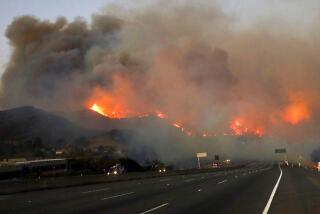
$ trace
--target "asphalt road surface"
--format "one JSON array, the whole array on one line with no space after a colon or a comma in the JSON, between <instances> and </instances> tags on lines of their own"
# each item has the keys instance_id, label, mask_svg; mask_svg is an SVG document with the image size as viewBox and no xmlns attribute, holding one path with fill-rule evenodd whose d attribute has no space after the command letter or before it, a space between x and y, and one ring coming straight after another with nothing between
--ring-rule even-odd
<instances>
[{"instance_id":1,"label":"asphalt road surface","mask_svg":"<svg viewBox=\"0 0 320 214\"><path fill-rule=\"evenodd\" d=\"M171 176L158 178L113 183L48 190L0 196L0 213L117 213L202 213L291 213L320 213L320 173L302 168L280 167L276 164L264 163L257 163L241 169L226 172L204 173L188 175Z\"/></svg>"}]
</instances>

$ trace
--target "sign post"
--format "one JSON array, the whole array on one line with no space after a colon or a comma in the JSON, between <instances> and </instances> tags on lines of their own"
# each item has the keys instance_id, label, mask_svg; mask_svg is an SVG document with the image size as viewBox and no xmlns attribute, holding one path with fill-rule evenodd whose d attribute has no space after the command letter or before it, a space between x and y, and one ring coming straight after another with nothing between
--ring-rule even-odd
<instances>
[{"instance_id":1,"label":"sign post","mask_svg":"<svg viewBox=\"0 0 320 214\"><path fill-rule=\"evenodd\" d=\"M196 154L198 162L198 167L200 170L201 167L200 162L200 158L203 157L207 157L207 152L200 152L202 153L198 153Z\"/></svg>"}]
</instances>

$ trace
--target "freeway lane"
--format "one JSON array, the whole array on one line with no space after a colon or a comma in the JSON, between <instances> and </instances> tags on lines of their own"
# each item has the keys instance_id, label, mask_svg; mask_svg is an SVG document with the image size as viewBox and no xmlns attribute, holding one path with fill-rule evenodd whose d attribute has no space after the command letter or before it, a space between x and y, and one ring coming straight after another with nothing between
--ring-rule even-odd
<instances>
[{"instance_id":1,"label":"freeway lane","mask_svg":"<svg viewBox=\"0 0 320 214\"><path fill-rule=\"evenodd\" d=\"M277 164L260 163L251 165L245 168L226 172L205 173L164 177L113 183L74 187L70 188L40 191L0 196L0 213L117 213L262 213L268 201L280 174L280 169ZM319 213L320 207L320 173L302 168L282 167L282 177L277 188L268 213Z\"/></svg>"},{"instance_id":2,"label":"freeway lane","mask_svg":"<svg viewBox=\"0 0 320 214\"><path fill-rule=\"evenodd\" d=\"M282 166L283 176L281 181L277 192L272 203L269 213L273 213L277 214L288 213L292 214L299 213L320 213L320 173L302 168L296 168L286 167Z\"/></svg>"},{"instance_id":3,"label":"freeway lane","mask_svg":"<svg viewBox=\"0 0 320 214\"><path fill-rule=\"evenodd\" d=\"M236 212L240 210L246 210L252 213L259 213L263 208L270 192L273 186L273 180L276 180L278 173L277 167L271 168L267 164L264 163L252 165L244 169L226 172L206 173L179 176L175 176L133 181L105 184L68 188L64 189L48 190L3 196L3 200L0 200L0 212L3 213L68 213L72 212L79 213L148 213L152 212L177 213L194 213L200 211L206 213L211 213L213 209L217 212ZM260 203L248 203L253 198L257 198ZM261 192L256 193L260 186L264 186ZM263 185L267 181L272 181L267 185Z\"/></svg>"},{"instance_id":4,"label":"freeway lane","mask_svg":"<svg viewBox=\"0 0 320 214\"><path fill-rule=\"evenodd\" d=\"M50 207L52 203L55 208L60 206L65 206L65 201L70 202L75 201L81 205L81 202L86 203L87 198L108 194L115 193L132 189L138 190L153 187L151 190L156 190L154 183L155 184L159 183L158 187L162 188L163 187L162 183L166 182L165 185L175 184L176 181L179 185L182 179L187 183L196 179L194 178L210 179L211 177L224 176L225 172L217 172L205 174L196 174L176 176L161 177L153 179L148 179L131 181L114 183L103 184L99 184L87 186L81 186L69 188L61 189L57 189L33 192L11 195L5 196L1 196L1 199L6 199L4 203L0 203L0 211L5 210L24 210L24 211L30 207L35 207L39 208L46 207ZM240 170L235 170L229 173L240 173L248 169L238 169ZM261 165L256 167L263 167L263 165L259 164ZM256 166L250 166L250 168L254 168ZM165 181L171 181L169 183Z\"/></svg>"}]
</instances>

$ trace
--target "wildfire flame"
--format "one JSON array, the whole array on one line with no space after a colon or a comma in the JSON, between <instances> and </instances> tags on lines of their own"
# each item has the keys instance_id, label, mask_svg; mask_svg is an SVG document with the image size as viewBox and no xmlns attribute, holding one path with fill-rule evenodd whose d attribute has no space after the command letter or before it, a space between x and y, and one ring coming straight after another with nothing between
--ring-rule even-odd
<instances>
[{"instance_id":1,"label":"wildfire flame","mask_svg":"<svg viewBox=\"0 0 320 214\"><path fill-rule=\"evenodd\" d=\"M262 138L263 134L263 129L259 128L249 128L243 125L243 120L238 118L238 119L233 120L230 124L230 128L232 131L232 133L221 133L221 135L228 136L241 136L247 134L252 134ZM190 137L193 136L208 137L217 136L220 134L207 132L199 133L187 128L180 123L182 122L179 122L173 121L168 118L167 114L164 113L156 110L155 114L158 118L166 120L168 120L169 124L171 123L172 126L178 129L185 134ZM119 113L115 111L107 111L111 113L106 113L106 109L102 107L96 103L95 103L89 108L92 110L98 113L107 117L119 119L120 118L124 118L123 114ZM142 114L137 116L137 117L141 117L148 116L151 114Z\"/></svg>"},{"instance_id":2,"label":"wildfire flame","mask_svg":"<svg viewBox=\"0 0 320 214\"><path fill-rule=\"evenodd\" d=\"M156 111L156 115L160 118L163 119L167 117L166 114L163 113L158 111L157 113Z\"/></svg>"},{"instance_id":3,"label":"wildfire flame","mask_svg":"<svg viewBox=\"0 0 320 214\"><path fill-rule=\"evenodd\" d=\"M295 125L301 122L301 121L305 121L309 119L310 117L310 112L308 107L306 103L299 102L301 103L293 103L288 106L285 110L282 116L285 121L293 125Z\"/></svg>"},{"instance_id":4,"label":"wildfire flame","mask_svg":"<svg viewBox=\"0 0 320 214\"><path fill-rule=\"evenodd\" d=\"M109 113L106 113L106 109L105 109L99 105L95 103L89 108L92 110L98 113L107 117L113 118L116 119L124 118L124 116L122 114L115 111L109 111Z\"/></svg>"},{"instance_id":5,"label":"wildfire flame","mask_svg":"<svg viewBox=\"0 0 320 214\"><path fill-rule=\"evenodd\" d=\"M95 103L89 108L92 110L98 113L108 117L108 115L104 113L103 108L99 106Z\"/></svg>"},{"instance_id":6,"label":"wildfire flame","mask_svg":"<svg viewBox=\"0 0 320 214\"><path fill-rule=\"evenodd\" d=\"M181 126L179 124L175 123L172 124L172 125L177 128L181 128Z\"/></svg>"},{"instance_id":7,"label":"wildfire flame","mask_svg":"<svg viewBox=\"0 0 320 214\"><path fill-rule=\"evenodd\" d=\"M229 127L233 132L234 136L235 135L241 136L247 134L252 134L261 137L263 136L263 129L260 127L256 127L251 125L249 126L244 125L245 123L245 122L242 118L238 118L236 119L235 119L231 122Z\"/></svg>"}]
</instances>

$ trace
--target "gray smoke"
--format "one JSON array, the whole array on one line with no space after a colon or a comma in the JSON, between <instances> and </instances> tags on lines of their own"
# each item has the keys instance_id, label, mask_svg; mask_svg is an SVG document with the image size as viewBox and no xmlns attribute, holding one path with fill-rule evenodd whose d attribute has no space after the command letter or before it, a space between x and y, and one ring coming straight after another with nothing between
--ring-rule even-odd
<instances>
[{"instance_id":1,"label":"gray smoke","mask_svg":"<svg viewBox=\"0 0 320 214\"><path fill-rule=\"evenodd\" d=\"M18 17L7 27L6 35L12 47L12 54L1 81L1 92L0 103L3 108L24 105L32 105L54 111L72 111L88 107L96 102L112 111L116 111L130 117L162 111L175 120L195 130L222 133L229 129L230 121L239 117L248 128L261 127L267 137L258 141L264 141L266 148L260 148L261 153L279 145L304 142L306 146L301 149L307 154L319 139L320 105L319 101L320 79L318 54L320 49L319 44L308 38L295 36L295 31L287 28L280 20L277 24L263 22L248 29L236 29L234 21L213 4L179 3L160 2L131 10L119 8L106 9L103 13L93 15L90 23L79 18L69 23L65 18L59 18L54 22L40 20L31 16ZM223 138L217 140L223 148ZM281 31L276 30L281 26ZM233 148L235 152L239 149Z\"/></svg>"}]
</instances>

